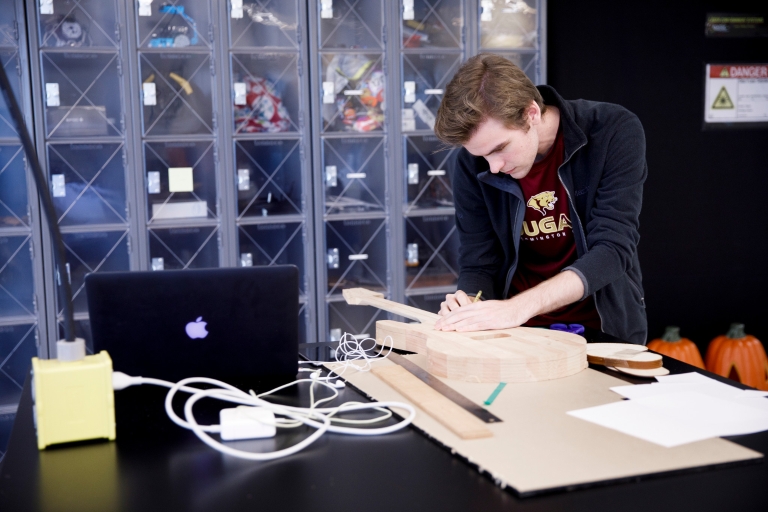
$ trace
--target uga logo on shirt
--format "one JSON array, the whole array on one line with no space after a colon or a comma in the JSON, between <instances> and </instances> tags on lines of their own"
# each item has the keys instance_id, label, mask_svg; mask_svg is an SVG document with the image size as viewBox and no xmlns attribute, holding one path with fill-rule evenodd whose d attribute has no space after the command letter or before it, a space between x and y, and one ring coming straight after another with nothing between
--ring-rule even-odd
<instances>
[{"instance_id":1,"label":"uga logo on shirt","mask_svg":"<svg viewBox=\"0 0 768 512\"><path fill-rule=\"evenodd\" d=\"M531 196L527 203L528 207L532 208L540 213L544 216L547 210L551 211L554 210L554 206L557 201L557 198L554 191L544 191L532 196Z\"/></svg>"}]
</instances>

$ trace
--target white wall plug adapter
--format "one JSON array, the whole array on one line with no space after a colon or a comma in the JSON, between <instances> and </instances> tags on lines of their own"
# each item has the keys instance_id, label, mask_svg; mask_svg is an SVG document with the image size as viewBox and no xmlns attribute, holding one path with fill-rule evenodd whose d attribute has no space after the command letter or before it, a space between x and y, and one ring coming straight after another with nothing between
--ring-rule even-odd
<instances>
[{"instance_id":1,"label":"white wall plug adapter","mask_svg":"<svg viewBox=\"0 0 768 512\"><path fill-rule=\"evenodd\" d=\"M272 411L259 407L239 406L234 408L221 409L220 413L221 439L225 441L274 437L276 434L276 424L275 417Z\"/></svg>"}]
</instances>

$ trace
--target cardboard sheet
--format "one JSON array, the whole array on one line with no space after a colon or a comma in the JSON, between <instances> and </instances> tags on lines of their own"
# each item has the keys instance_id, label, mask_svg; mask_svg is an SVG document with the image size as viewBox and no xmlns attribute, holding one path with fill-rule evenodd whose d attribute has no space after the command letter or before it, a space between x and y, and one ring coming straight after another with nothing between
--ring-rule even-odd
<instances>
[{"instance_id":1,"label":"cardboard sheet","mask_svg":"<svg viewBox=\"0 0 768 512\"><path fill-rule=\"evenodd\" d=\"M620 479L693 468L760 459L764 455L723 439L709 439L671 448L667 448L569 416L566 411L617 402L623 399L609 388L627 383L602 373L587 369L577 374L556 380L528 383L509 383L488 408L504 422L488 425L495 436L486 439L462 440L421 410L413 425L489 474L501 487L509 486L522 496ZM370 372L363 373L349 369L343 374L346 381L377 401L409 401ZM479 405L496 389L496 384L469 383L440 379ZM426 358L420 355L406 356L421 367L426 367ZM380 360L373 365L392 365L390 361Z\"/></svg>"}]
</instances>

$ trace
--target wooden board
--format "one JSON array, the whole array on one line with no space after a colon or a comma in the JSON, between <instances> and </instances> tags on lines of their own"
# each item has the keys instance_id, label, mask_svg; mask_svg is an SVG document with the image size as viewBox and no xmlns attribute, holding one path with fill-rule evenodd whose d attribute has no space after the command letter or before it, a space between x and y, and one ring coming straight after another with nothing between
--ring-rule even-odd
<instances>
[{"instance_id":1,"label":"wooden board","mask_svg":"<svg viewBox=\"0 0 768 512\"><path fill-rule=\"evenodd\" d=\"M376 339L378 343L388 347L385 337L391 336L393 347L427 355L428 364L427 371L434 375L469 382L528 382L555 379L575 374L587 368L586 341L583 337L562 331L521 327L498 330L463 332L443 332L434 329L434 322L438 319L438 315L384 299L382 295L363 289L348 289L343 291L344 296L350 304L370 305L409 318L419 320L423 323L406 323L390 321L377 321Z\"/></svg>"},{"instance_id":2,"label":"wooden board","mask_svg":"<svg viewBox=\"0 0 768 512\"><path fill-rule=\"evenodd\" d=\"M385 366L372 369L372 373L381 379L399 392L415 405L438 421L461 439L477 439L489 437L493 435L484 422L471 414L423 382L400 366Z\"/></svg>"},{"instance_id":3,"label":"wooden board","mask_svg":"<svg viewBox=\"0 0 768 512\"><path fill-rule=\"evenodd\" d=\"M488 409L501 418L501 422L486 425L494 437L469 440L462 439L437 420L418 407L414 427L460 456L501 487L510 487L523 496L587 486L605 482L639 478L644 476L762 459L762 454L723 439L710 439L672 448L666 448L566 415L567 411L621 401L622 397L608 389L628 383L606 374L589 369L568 377L540 382L508 383ZM343 376L353 386L377 401L410 401L372 373L349 369ZM479 384L440 379L477 404L482 404L495 389L497 384L483 383ZM426 369L428 359L423 355L410 355L408 359ZM374 361L374 366L392 366L391 361Z\"/></svg>"}]
</instances>

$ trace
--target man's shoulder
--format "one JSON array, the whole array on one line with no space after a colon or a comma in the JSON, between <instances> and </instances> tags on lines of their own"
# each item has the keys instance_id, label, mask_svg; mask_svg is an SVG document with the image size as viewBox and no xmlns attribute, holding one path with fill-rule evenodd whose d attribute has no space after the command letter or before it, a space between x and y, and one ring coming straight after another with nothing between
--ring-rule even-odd
<instances>
[{"instance_id":1,"label":"man's shoulder","mask_svg":"<svg viewBox=\"0 0 768 512\"><path fill-rule=\"evenodd\" d=\"M636 115L624 106L613 103L581 99L574 100L563 100L569 105L574 121L583 128L597 128L637 121L639 121Z\"/></svg>"}]
</instances>

